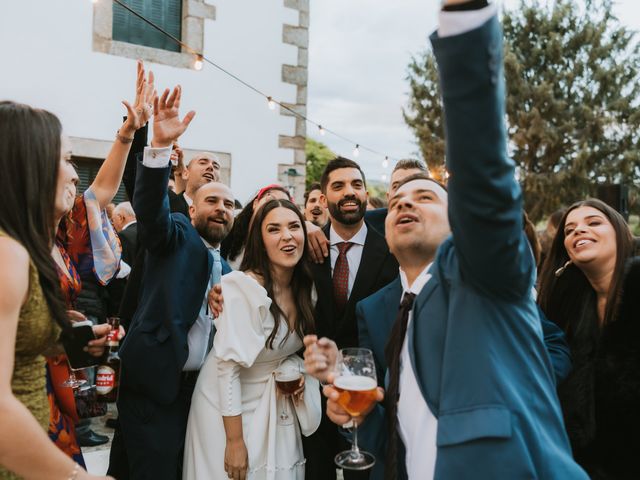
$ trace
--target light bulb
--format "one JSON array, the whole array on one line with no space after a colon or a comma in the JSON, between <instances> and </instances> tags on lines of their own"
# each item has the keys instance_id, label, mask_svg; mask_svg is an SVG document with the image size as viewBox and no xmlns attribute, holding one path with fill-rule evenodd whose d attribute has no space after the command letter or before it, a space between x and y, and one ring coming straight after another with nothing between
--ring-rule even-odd
<instances>
[{"instance_id":1,"label":"light bulb","mask_svg":"<svg viewBox=\"0 0 640 480\"><path fill-rule=\"evenodd\" d=\"M356 145L353 152L353 157L358 157L360 152L359 151L359 144L356 144Z\"/></svg>"},{"instance_id":2,"label":"light bulb","mask_svg":"<svg viewBox=\"0 0 640 480\"><path fill-rule=\"evenodd\" d=\"M276 105L271 96L267 97L268 103L268 107L270 110L274 110Z\"/></svg>"},{"instance_id":3,"label":"light bulb","mask_svg":"<svg viewBox=\"0 0 640 480\"><path fill-rule=\"evenodd\" d=\"M323 125L319 125L318 127L319 131L319 133L322 137L323 136L325 135L325 131L323 127L321 126Z\"/></svg>"},{"instance_id":4,"label":"light bulb","mask_svg":"<svg viewBox=\"0 0 640 480\"><path fill-rule=\"evenodd\" d=\"M382 167L384 168L388 168L389 165L388 156L385 156L385 158L382 163Z\"/></svg>"},{"instance_id":5,"label":"light bulb","mask_svg":"<svg viewBox=\"0 0 640 480\"><path fill-rule=\"evenodd\" d=\"M202 55L197 55L193 65L195 70L199 71L202 70L203 66L203 59Z\"/></svg>"},{"instance_id":6,"label":"light bulb","mask_svg":"<svg viewBox=\"0 0 640 480\"><path fill-rule=\"evenodd\" d=\"M382 174L381 178L383 182L384 181L387 181L387 176L386 174Z\"/></svg>"}]
</instances>

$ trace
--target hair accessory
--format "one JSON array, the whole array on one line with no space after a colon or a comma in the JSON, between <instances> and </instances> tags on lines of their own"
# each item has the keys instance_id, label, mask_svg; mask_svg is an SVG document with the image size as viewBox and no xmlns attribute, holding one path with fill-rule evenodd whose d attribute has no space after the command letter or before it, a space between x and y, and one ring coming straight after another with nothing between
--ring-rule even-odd
<instances>
[{"instance_id":1,"label":"hair accessory","mask_svg":"<svg viewBox=\"0 0 640 480\"><path fill-rule=\"evenodd\" d=\"M277 189L280 191L286 191L287 189L281 185L279 184L270 184L260 189L257 194L256 199L259 200L269 191L273 189ZM291 200L291 196L287 191L287 194L289 198L289 200Z\"/></svg>"},{"instance_id":2,"label":"hair accessory","mask_svg":"<svg viewBox=\"0 0 640 480\"><path fill-rule=\"evenodd\" d=\"M120 135L119 129L116 133L116 137L121 143L126 144L132 143L134 139L133 137L127 137L121 134Z\"/></svg>"},{"instance_id":3,"label":"hair accessory","mask_svg":"<svg viewBox=\"0 0 640 480\"><path fill-rule=\"evenodd\" d=\"M568 267L572 264L572 260L568 260L563 266L559 268L554 272L555 276L556 277L560 277Z\"/></svg>"}]
</instances>

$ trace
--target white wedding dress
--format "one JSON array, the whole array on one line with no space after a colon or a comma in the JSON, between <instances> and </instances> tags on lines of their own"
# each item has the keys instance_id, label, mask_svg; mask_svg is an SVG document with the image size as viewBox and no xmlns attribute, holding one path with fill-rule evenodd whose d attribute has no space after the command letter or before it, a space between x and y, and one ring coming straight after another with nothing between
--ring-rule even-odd
<instances>
[{"instance_id":1,"label":"white wedding dress","mask_svg":"<svg viewBox=\"0 0 640 480\"><path fill-rule=\"evenodd\" d=\"M318 428L321 416L320 395L318 381L305 374L304 400L296 406L288 399L288 413L294 418L291 425L282 425L278 418L284 400L276 392L274 372L282 362L298 364L304 373L303 360L294 354L304 345L298 335L291 333L285 342L281 343L287 331L286 322L281 322L279 331L273 343L273 349L266 349L265 342L276 324L269 310L271 302L264 289L256 280L242 272L234 271L222 277L224 308L219 318L215 320L217 330L212 349L202 368L194 391L186 434L183 476L183 480L223 480L228 478L223 467L226 439L222 416L242 415L243 434L248 453L248 480L303 480L305 470L301 434L308 436Z\"/></svg>"}]
</instances>

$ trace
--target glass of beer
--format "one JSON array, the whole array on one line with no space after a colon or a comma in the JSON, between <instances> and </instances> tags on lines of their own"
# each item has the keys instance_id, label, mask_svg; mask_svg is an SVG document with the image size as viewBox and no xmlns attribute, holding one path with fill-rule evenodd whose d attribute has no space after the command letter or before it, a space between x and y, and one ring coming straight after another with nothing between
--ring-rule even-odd
<instances>
[{"instance_id":1,"label":"glass of beer","mask_svg":"<svg viewBox=\"0 0 640 480\"><path fill-rule=\"evenodd\" d=\"M348 412L353 419L353 440L351 449L340 453L335 458L335 463L341 468L351 470L365 470L372 467L375 463L375 458L372 454L359 449L357 434L357 418L369 409L376 400L377 392L377 382L375 364L372 352L368 349L356 348L347 348L341 350L336 362L335 379L333 383L334 388L340 393L338 404Z\"/></svg>"},{"instance_id":2,"label":"glass of beer","mask_svg":"<svg viewBox=\"0 0 640 480\"><path fill-rule=\"evenodd\" d=\"M288 405L289 397L295 393L300 387L302 376L299 366L295 365L280 365L275 373L275 382L278 390L282 396L282 405L281 412L279 415L279 423L282 425L289 425L293 423L291 416L288 412Z\"/></svg>"}]
</instances>

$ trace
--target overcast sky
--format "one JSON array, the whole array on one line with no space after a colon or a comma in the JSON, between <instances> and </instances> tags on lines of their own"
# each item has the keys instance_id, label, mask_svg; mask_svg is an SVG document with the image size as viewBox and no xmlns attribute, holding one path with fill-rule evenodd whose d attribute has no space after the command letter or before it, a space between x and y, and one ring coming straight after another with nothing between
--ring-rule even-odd
<instances>
[{"instance_id":1,"label":"overcast sky","mask_svg":"<svg viewBox=\"0 0 640 480\"><path fill-rule=\"evenodd\" d=\"M313 120L356 142L394 158L414 157L418 149L412 134L403 121L401 108L407 103L408 83L405 78L411 57L426 48L428 36L435 28L440 0L311 0L309 59L308 116ZM615 7L618 17L631 28L640 30L640 2L636 0L618 0ZM334 152L351 158L355 145L329 135L320 136L316 127L308 125L308 136L326 143ZM390 172L393 162L387 170L382 167L383 158L361 150L358 159L370 178L379 179ZM507 0L507 6L518 5L518 0Z\"/></svg>"}]
</instances>

